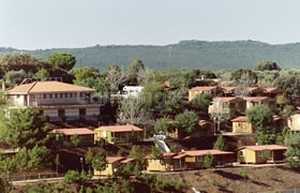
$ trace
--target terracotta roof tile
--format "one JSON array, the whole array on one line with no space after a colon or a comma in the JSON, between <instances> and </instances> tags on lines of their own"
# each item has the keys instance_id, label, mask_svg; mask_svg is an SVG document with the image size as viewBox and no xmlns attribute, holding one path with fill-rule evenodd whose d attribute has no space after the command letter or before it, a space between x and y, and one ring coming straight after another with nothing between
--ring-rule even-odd
<instances>
[{"instance_id":1,"label":"terracotta roof tile","mask_svg":"<svg viewBox=\"0 0 300 193\"><path fill-rule=\"evenodd\" d=\"M240 149L249 149L255 151L273 150L287 150L287 147L282 145L278 145L274 144L275 145L262 145L246 146L245 146Z\"/></svg>"},{"instance_id":2,"label":"terracotta roof tile","mask_svg":"<svg viewBox=\"0 0 300 193\"><path fill-rule=\"evenodd\" d=\"M267 100L270 98L268 97L262 96L259 96L255 97L243 97L243 99L245 99L247 101L257 102Z\"/></svg>"},{"instance_id":3,"label":"terracotta roof tile","mask_svg":"<svg viewBox=\"0 0 300 193\"><path fill-rule=\"evenodd\" d=\"M178 159L188 156L197 157L197 156L214 155L225 155L233 154L235 153L231 152L222 151L214 149L210 149L208 150L190 150L181 152L177 155L172 158L174 159Z\"/></svg>"},{"instance_id":4,"label":"terracotta roof tile","mask_svg":"<svg viewBox=\"0 0 300 193\"><path fill-rule=\"evenodd\" d=\"M140 132L144 130L140 128L133 125L128 124L126 125L118 125L106 126L102 126L96 129L97 130L102 130L114 132L131 132L129 131Z\"/></svg>"},{"instance_id":5,"label":"terracotta roof tile","mask_svg":"<svg viewBox=\"0 0 300 193\"><path fill-rule=\"evenodd\" d=\"M229 102L239 99L238 97L216 97L212 100L216 101Z\"/></svg>"},{"instance_id":6,"label":"terracotta roof tile","mask_svg":"<svg viewBox=\"0 0 300 193\"><path fill-rule=\"evenodd\" d=\"M65 128L61 129L55 129L51 131L51 133L58 134L62 134L67 136L78 135L93 135L94 133L93 131L87 128Z\"/></svg>"},{"instance_id":7,"label":"terracotta roof tile","mask_svg":"<svg viewBox=\"0 0 300 193\"><path fill-rule=\"evenodd\" d=\"M198 87L194 87L189 90L193 91L206 91L213 90L217 88L217 86L196 86Z\"/></svg>"},{"instance_id":8,"label":"terracotta roof tile","mask_svg":"<svg viewBox=\"0 0 300 193\"><path fill-rule=\"evenodd\" d=\"M237 117L231 120L233 122L247 122L248 120L246 116L240 116L238 117Z\"/></svg>"},{"instance_id":9,"label":"terracotta roof tile","mask_svg":"<svg viewBox=\"0 0 300 193\"><path fill-rule=\"evenodd\" d=\"M8 89L8 94L16 94L20 93L24 94L37 93L46 93L65 92L92 92L96 90L90 88L76 85L65 83L57 81L39 81L35 82L26 84L19 85L9 90Z\"/></svg>"},{"instance_id":10,"label":"terracotta roof tile","mask_svg":"<svg viewBox=\"0 0 300 193\"><path fill-rule=\"evenodd\" d=\"M106 157L106 162L110 164L117 162L121 162L119 161L126 159L126 157L118 156L110 156Z\"/></svg>"}]
</instances>

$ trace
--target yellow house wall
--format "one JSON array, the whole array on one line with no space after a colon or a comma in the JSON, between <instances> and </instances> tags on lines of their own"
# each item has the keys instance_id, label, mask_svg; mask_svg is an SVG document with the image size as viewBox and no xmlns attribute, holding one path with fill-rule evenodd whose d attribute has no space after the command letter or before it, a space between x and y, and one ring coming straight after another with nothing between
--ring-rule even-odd
<instances>
[{"instance_id":1,"label":"yellow house wall","mask_svg":"<svg viewBox=\"0 0 300 193\"><path fill-rule=\"evenodd\" d=\"M196 162L196 157L186 157L185 160L185 162Z\"/></svg>"},{"instance_id":2,"label":"yellow house wall","mask_svg":"<svg viewBox=\"0 0 300 193\"><path fill-rule=\"evenodd\" d=\"M149 159L148 162L147 171L167 171L167 167L165 163L164 165L161 160L155 159Z\"/></svg>"},{"instance_id":3,"label":"yellow house wall","mask_svg":"<svg viewBox=\"0 0 300 193\"><path fill-rule=\"evenodd\" d=\"M253 133L253 131L252 124L248 122L233 122L233 133Z\"/></svg>"},{"instance_id":4,"label":"yellow house wall","mask_svg":"<svg viewBox=\"0 0 300 193\"><path fill-rule=\"evenodd\" d=\"M288 125L291 130L296 131L300 131L300 114L296 114L296 115L291 116L289 120L288 121Z\"/></svg>"},{"instance_id":5,"label":"yellow house wall","mask_svg":"<svg viewBox=\"0 0 300 193\"><path fill-rule=\"evenodd\" d=\"M257 162L256 158L256 154L255 151L253 151L248 149L244 149L240 151L242 151L242 154L244 158L245 163L255 163Z\"/></svg>"},{"instance_id":6,"label":"yellow house wall","mask_svg":"<svg viewBox=\"0 0 300 193\"><path fill-rule=\"evenodd\" d=\"M112 164L107 164L105 170L102 171L94 170L94 175L99 176L112 176L114 172L113 173L115 166Z\"/></svg>"}]
</instances>

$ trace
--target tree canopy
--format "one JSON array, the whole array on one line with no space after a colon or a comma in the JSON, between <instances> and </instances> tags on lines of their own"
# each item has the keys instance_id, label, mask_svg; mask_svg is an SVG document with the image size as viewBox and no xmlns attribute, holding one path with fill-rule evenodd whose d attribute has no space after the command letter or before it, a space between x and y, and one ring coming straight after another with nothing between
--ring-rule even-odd
<instances>
[{"instance_id":1,"label":"tree canopy","mask_svg":"<svg viewBox=\"0 0 300 193\"><path fill-rule=\"evenodd\" d=\"M76 57L69 53L55 53L51 55L50 55L48 59L48 63L58 69L63 69L67 71L71 70L75 65L76 63Z\"/></svg>"}]
</instances>

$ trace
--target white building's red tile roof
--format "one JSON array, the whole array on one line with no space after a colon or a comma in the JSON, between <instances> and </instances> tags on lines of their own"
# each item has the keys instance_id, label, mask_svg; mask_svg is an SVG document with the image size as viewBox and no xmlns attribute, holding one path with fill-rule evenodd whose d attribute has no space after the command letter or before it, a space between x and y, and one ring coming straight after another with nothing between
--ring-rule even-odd
<instances>
[{"instance_id":1,"label":"white building's red tile roof","mask_svg":"<svg viewBox=\"0 0 300 193\"><path fill-rule=\"evenodd\" d=\"M273 144L274 145L261 145L245 146L240 149L249 149L255 151L273 150L287 150L287 147L286 146Z\"/></svg>"},{"instance_id":2,"label":"white building's red tile roof","mask_svg":"<svg viewBox=\"0 0 300 193\"><path fill-rule=\"evenodd\" d=\"M8 94L22 94L41 93L54 93L73 92L93 92L96 90L91 88L76 85L65 83L57 81L37 81L31 83L19 85L9 90L8 89Z\"/></svg>"}]
</instances>

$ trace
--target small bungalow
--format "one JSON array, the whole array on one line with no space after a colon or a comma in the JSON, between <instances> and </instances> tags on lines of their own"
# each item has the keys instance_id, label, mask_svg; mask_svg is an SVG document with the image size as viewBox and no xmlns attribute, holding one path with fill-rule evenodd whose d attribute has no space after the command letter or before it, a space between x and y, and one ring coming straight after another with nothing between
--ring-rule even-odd
<instances>
[{"instance_id":1,"label":"small bungalow","mask_svg":"<svg viewBox=\"0 0 300 193\"><path fill-rule=\"evenodd\" d=\"M232 124L232 132L238 134L253 134L255 133L255 129L253 125L249 122L247 117L245 116L239 116L231 120ZM277 115L273 115L272 120L272 126L275 128L279 129L283 129L285 126L286 125L284 121L283 121L284 119Z\"/></svg>"},{"instance_id":2,"label":"small bungalow","mask_svg":"<svg viewBox=\"0 0 300 193\"><path fill-rule=\"evenodd\" d=\"M63 128L61 129L55 129L50 132L50 134L55 135L56 139L58 137L63 137L63 142L71 142L71 138L74 137L78 137L80 141L80 145L90 145L94 143L94 131L88 128Z\"/></svg>"},{"instance_id":3,"label":"small bungalow","mask_svg":"<svg viewBox=\"0 0 300 193\"><path fill-rule=\"evenodd\" d=\"M287 148L287 147L280 145L256 145L254 146L245 146L240 149L238 153L238 159L240 163L255 164L270 163L283 162L285 158L284 153L286 152Z\"/></svg>"},{"instance_id":4,"label":"small bungalow","mask_svg":"<svg viewBox=\"0 0 300 193\"><path fill-rule=\"evenodd\" d=\"M251 123L248 120L246 116L241 116L237 117L231 120L232 124L232 131L233 133L244 134L251 134L255 132L254 128L253 128Z\"/></svg>"},{"instance_id":5,"label":"small bungalow","mask_svg":"<svg viewBox=\"0 0 300 193\"><path fill-rule=\"evenodd\" d=\"M209 149L211 150L196 150L182 151L172 158L182 160L182 158L184 163L183 163L185 168L191 169L202 168L203 166L203 161L205 157L205 156L212 155L213 157L214 166L215 165L223 165L234 162L236 159L233 152L222 151L214 149Z\"/></svg>"},{"instance_id":6,"label":"small bungalow","mask_svg":"<svg viewBox=\"0 0 300 193\"><path fill-rule=\"evenodd\" d=\"M271 102L271 99L268 97L262 96L259 96L255 97L245 97L242 99L246 100L246 110L257 105L263 105L270 106Z\"/></svg>"},{"instance_id":7,"label":"small bungalow","mask_svg":"<svg viewBox=\"0 0 300 193\"><path fill-rule=\"evenodd\" d=\"M106 168L104 170L100 171L94 169L94 175L99 176L113 176L114 174L121 165L133 163L134 161L135 160L131 158L127 158L122 156L109 156L111 157L106 157Z\"/></svg>"},{"instance_id":8,"label":"small bungalow","mask_svg":"<svg viewBox=\"0 0 300 193\"><path fill-rule=\"evenodd\" d=\"M210 105L208 110L209 114L220 113L225 113L229 115L229 118L231 118L239 114L241 114L245 111L246 103L242 98L236 97L216 97L213 99L213 103Z\"/></svg>"},{"instance_id":9,"label":"small bungalow","mask_svg":"<svg viewBox=\"0 0 300 193\"><path fill-rule=\"evenodd\" d=\"M289 117L288 120L288 127L293 131L300 131L300 113L296 113L298 114L295 114Z\"/></svg>"},{"instance_id":10,"label":"small bungalow","mask_svg":"<svg viewBox=\"0 0 300 193\"><path fill-rule=\"evenodd\" d=\"M161 172L170 171L180 170L180 159L173 159L174 156L178 154L174 153L163 153L159 158L155 158L151 156L148 156L147 159L148 164L147 165L147 171L157 171Z\"/></svg>"},{"instance_id":11,"label":"small bungalow","mask_svg":"<svg viewBox=\"0 0 300 193\"><path fill-rule=\"evenodd\" d=\"M218 88L220 87L214 86L196 86L198 87L194 87L189 90L189 94L188 99L190 102L196 95L201 94L208 94L212 96L216 96L218 93L220 89Z\"/></svg>"},{"instance_id":12,"label":"small bungalow","mask_svg":"<svg viewBox=\"0 0 300 193\"><path fill-rule=\"evenodd\" d=\"M97 142L103 139L109 143L114 144L120 143L124 143L140 141L143 137L143 129L140 128L136 126L129 124L125 125L121 125L105 126L100 127L96 129L95 130L95 142Z\"/></svg>"}]
</instances>

